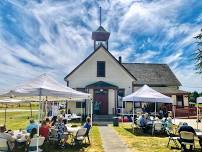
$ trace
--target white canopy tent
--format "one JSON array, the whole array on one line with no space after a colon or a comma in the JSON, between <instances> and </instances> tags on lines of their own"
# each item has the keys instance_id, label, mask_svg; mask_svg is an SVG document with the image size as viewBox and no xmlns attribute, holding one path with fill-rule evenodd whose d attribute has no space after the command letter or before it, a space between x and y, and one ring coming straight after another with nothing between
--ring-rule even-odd
<instances>
[{"instance_id":1,"label":"white canopy tent","mask_svg":"<svg viewBox=\"0 0 202 152\"><path fill-rule=\"evenodd\" d=\"M24 84L18 86L13 89L8 90L1 94L0 95L1 96L15 97L32 96L38 96L39 98L39 103L41 103L41 97L44 96L48 96L57 97L66 98L66 100L71 99L69 100L74 100L91 99L91 95L89 94L80 92L68 87L63 85L59 83L54 79L46 74L43 74L38 77ZM39 106L39 113L38 118L40 121L41 117L41 106ZM91 110L91 124L92 122L92 108ZM90 100L91 102L91 109L92 107L92 100ZM39 132L39 127L38 129L38 134ZM37 149L38 151L38 147L37 145Z\"/></svg>"},{"instance_id":2,"label":"white canopy tent","mask_svg":"<svg viewBox=\"0 0 202 152\"><path fill-rule=\"evenodd\" d=\"M4 125L6 125L6 112L7 112L7 106L8 104L20 104L20 103L24 103L25 101L24 100L20 100L20 99L13 99L13 98L4 98L4 99L0 99L0 102L1 104L5 104L6 105L6 107L5 107L5 117L4 117ZM30 111L31 111L31 110ZM32 112L31 112L32 113Z\"/></svg>"},{"instance_id":3,"label":"white canopy tent","mask_svg":"<svg viewBox=\"0 0 202 152\"><path fill-rule=\"evenodd\" d=\"M173 103L172 99L171 98L171 97L166 96L158 92L146 85L145 85L133 93L127 96L123 97L123 101L132 101L133 103L133 124L134 122L134 102L142 102L155 103L155 117L156 115L156 103ZM175 114L174 112L174 116L175 118Z\"/></svg>"},{"instance_id":4,"label":"white canopy tent","mask_svg":"<svg viewBox=\"0 0 202 152\"><path fill-rule=\"evenodd\" d=\"M197 99L197 129L198 129L199 115L199 104L202 104L202 97L197 97L196 101Z\"/></svg>"}]
</instances>

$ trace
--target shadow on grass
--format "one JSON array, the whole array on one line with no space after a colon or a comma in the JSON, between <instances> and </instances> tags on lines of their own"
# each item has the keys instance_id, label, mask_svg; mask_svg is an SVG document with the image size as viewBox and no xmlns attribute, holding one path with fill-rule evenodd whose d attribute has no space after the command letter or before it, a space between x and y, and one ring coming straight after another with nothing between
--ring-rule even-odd
<instances>
[{"instance_id":1,"label":"shadow on grass","mask_svg":"<svg viewBox=\"0 0 202 152\"><path fill-rule=\"evenodd\" d=\"M153 137L157 137L162 138L166 137L166 134L163 132L155 133L155 135L152 135L152 134L151 130L147 130L146 132L142 132L144 131L140 128L124 128L125 130L136 136L142 136Z\"/></svg>"},{"instance_id":2,"label":"shadow on grass","mask_svg":"<svg viewBox=\"0 0 202 152\"><path fill-rule=\"evenodd\" d=\"M84 143L80 145L73 145L75 146L68 144L66 144L64 149L62 149L58 146L55 144L45 143L43 147L43 152L61 152L65 151L72 152L84 152L86 148L87 148L91 145L90 144Z\"/></svg>"}]
</instances>

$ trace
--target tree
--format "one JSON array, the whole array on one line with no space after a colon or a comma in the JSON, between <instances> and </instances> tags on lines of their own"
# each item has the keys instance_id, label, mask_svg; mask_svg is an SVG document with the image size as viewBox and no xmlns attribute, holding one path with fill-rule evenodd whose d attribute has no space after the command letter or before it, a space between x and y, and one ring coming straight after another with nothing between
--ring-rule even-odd
<instances>
[{"instance_id":1,"label":"tree","mask_svg":"<svg viewBox=\"0 0 202 152\"><path fill-rule=\"evenodd\" d=\"M189 95L189 101L192 102L196 103L196 98L199 97L199 93L195 91L193 92Z\"/></svg>"},{"instance_id":2,"label":"tree","mask_svg":"<svg viewBox=\"0 0 202 152\"><path fill-rule=\"evenodd\" d=\"M196 49L194 60L195 58L195 65L196 69L198 72L198 73L202 74L202 30L201 28L201 33L200 33L195 37L194 38L196 39L197 47L197 51Z\"/></svg>"}]
</instances>

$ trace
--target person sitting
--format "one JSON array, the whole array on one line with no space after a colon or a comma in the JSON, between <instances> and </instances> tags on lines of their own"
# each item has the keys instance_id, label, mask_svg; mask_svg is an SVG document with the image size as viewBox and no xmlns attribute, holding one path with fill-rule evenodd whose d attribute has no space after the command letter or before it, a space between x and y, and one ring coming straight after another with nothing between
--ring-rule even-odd
<instances>
[{"instance_id":1,"label":"person sitting","mask_svg":"<svg viewBox=\"0 0 202 152\"><path fill-rule=\"evenodd\" d=\"M194 134L195 134L195 130L190 126L186 123L182 123L184 124L179 128L178 133L180 134L181 131L192 132ZM182 149L183 152L186 151L186 145L182 144L182 142L194 142L194 140L184 140L180 138L179 141L181 145ZM190 150L191 152L193 147L191 144L190 146Z\"/></svg>"},{"instance_id":2,"label":"person sitting","mask_svg":"<svg viewBox=\"0 0 202 152\"><path fill-rule=\"evenodd\" d=\"M63 136L64 134L64 133L67 129L63 121L63 116L59 116L58 120L59 121L55 123L55 129L57 129L57 136L59 144L61 147L62 148L64 148L64 144L66 140L67 139Z\"/></svg>"},{"instance_id":3,"label":"person sitting","mask_svg":"<svg viewBox=\"0 0 202 152\"><path fill-rule=\"evenodd\" d=\"M140 117L139 121L140 123L140 127L145 127L146 125L146 120L144 114Z\"/></svg>"},{"instance_id":4,"label":"person sitting","mask_svg":"<svg viewBox=\"0 0 202 152\"><path fill-rule=\"evenodd\" d=\"M51 122L49 118L46 118L45 120L46 122L46 126L47 124L48 128L51 128L52 127Z\"/></svg>"},{"instance_id":5,"label":"person sitting","mask_svg":"<svg viewBox=\"0 0 202 152\"><path fill-rule=\"evenodd\" d=\"M32 138L37 138L37 129L35 128L33 128L30 133L30 135L28 139L28 143L30 143ZM28 151L36 151L37 149L37 147L35 146L34 147L30 147L29 146Z\"/></svg>"},{"instance_id":6,"label":"person sitting","mask_svg":"<svg viewBox=\"0 0 202 152\"><path fill-rule=\"evenodd\" d=\"M15 144L15 140L16 139L12 138L11 134L7 133L2 130L0 130L0 138L2 139L6 139L7 141L9 150L12 151L14 148ZM2 150L4 149L0 149L0 151Z\"/></svg>"},{"instance_id":7,"label":"person sitting","mask_svg":"<svg viewBox=\"0 0 202 152\"><path fill-rule=\"evenodd\" d=\"M38 137L37 136L37 128L33 128L30 133L30 137L29 135L30 139Z\"/></svg>"},{"instance_id":8,"label":"person sitting","mask_svg":"<svg viewBox=\"0 0 202 152\"><path fill-rule=\"evenodd\" d=\"M91 119L92 118L88 117L87 116L86 121L83 127L83 128L87 128L87 130L90 130L91 126Z\"/></svg>"},{"instance_id":9,"label":"person sitting","mask_svg":"<svg viewBox=\"0 0 202 152\"><path fill-rule=\"evenodd\" d=\"M35 128L37 129L38 126L37 125L32 118L30 121L30 124L27 126L26 131L29 133L31 133L32 129Z\"/></svg>"},{"instance_id":10,"label":"person sitting","mask_svg":"<svg viewBox=\"0 0 202 152\"><path fill-rule=\"evenodd\" d=\"M172 130L173 126L172 119L171 117L168 117L165 123L166 128L169 128L167 129Z\"/></svg>"},{"instance_id":11,"label":"person sitting","mask_svg":"<svg viewBox=\"0 0 202 152\"><path fill-rule=\"evenodd\" d=\"M87 116L86 121L83 127L83 128L87 128L86 135L85 135L88 139L88 140L90 144L89 132L91 128L91 119L92 118L88 117Z\"/></svg>"},{"instance_id":12,"label":"person sitting","mask_svg":"<svg viewBox=\"0 0 202 152\"><path fill-rule=\"evenodd\" d=\"M48 139L49 131L49 127L47 125L45 120L41 122L43 123L42 124L40 128L39 129L39 135L45 137L45 139Z\"/></svg>"}]
</instances>

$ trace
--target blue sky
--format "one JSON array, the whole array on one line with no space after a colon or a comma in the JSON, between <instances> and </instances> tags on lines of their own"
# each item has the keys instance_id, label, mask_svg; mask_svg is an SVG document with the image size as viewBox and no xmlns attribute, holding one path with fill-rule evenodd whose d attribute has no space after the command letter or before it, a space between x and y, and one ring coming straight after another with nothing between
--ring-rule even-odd
<instances>
[{"instance_id":1,"label":"blue sky","mask_svg":"<svg viewBox=\"0 0 202 152\"><path fill-rule=\"evenodd\" d=\"M111 34L109 42L109 49L111 53L117 57L122 56L124 62L165 63L169 65L183 85L182 89L191 91L196 90L202 91L202 76L195 73L194 68L193 54L196 49L196 45L193 37L199 33L202 26L202 0L139 0L135 1L129 0L84 0L78 1L68 0L1 0L0 5L0 88L3 89L11 87L28 80L43 73L48 73L54 77L60 82L64 83L63 79L69 72L89 55L93 50L93 42L91 39L91 32L97 29L99 22L99 6L102 5L102 24Z\"/></svg>"}]
</instances>

